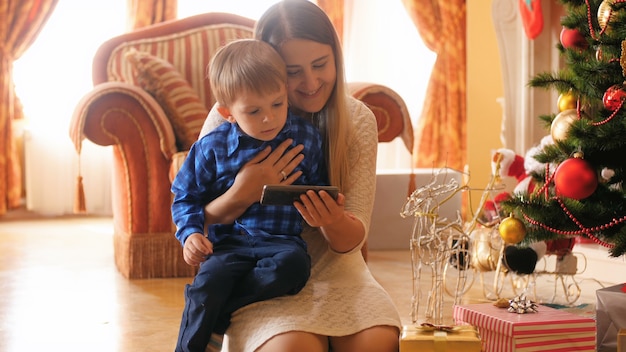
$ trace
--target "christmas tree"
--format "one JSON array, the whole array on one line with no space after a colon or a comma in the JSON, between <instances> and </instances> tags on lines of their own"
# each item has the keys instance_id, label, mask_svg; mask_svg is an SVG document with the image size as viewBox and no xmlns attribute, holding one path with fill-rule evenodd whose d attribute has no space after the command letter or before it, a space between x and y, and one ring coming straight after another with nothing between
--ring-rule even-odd
<instances>
[{"instance_id":1,"label":"christmas tree","mask_svg":"<svg viewBox=\"0 0 626 352\"><path fill-rule=\"evenodd\" d=\"M553 89L559 93L558 113L538 117L545 123L553 142L544 146L533 158L545 165L544 170L531 173L535 184L530 190L515 193L501 204L503 211L524 224L527 233L521 244L529 244L533 242L582 236L606 247L611 256L617 257L626 254L626 189L623 181L626 176L626 39L626 0L561 0L567 14L561 20L562 30L558 49L564 61L563 68L556 72L543 73L531 78L529 85L535 89Z\"/></svg>"}]
</instances>

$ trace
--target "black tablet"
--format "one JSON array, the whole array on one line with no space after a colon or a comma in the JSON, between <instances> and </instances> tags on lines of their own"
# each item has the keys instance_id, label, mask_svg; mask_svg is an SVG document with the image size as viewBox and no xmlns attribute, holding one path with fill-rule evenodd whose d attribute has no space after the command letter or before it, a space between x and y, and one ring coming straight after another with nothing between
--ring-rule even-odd
<instances>
[{"instance_id":1,"label":"black tablet","mask_svg":"<svg viewBox=\"0 0 626 352\"><path fill-rule=\"evenodd\" d=\"M335 199L337 198L339 191L337 187L333 186L323 186L301 185L265 185L262 194L260 202L263 205L292 205L294 201L300 201L300 195L310 190L313 190L317 192L321 190L325 191Z\"/></svg>"}]
</instances>

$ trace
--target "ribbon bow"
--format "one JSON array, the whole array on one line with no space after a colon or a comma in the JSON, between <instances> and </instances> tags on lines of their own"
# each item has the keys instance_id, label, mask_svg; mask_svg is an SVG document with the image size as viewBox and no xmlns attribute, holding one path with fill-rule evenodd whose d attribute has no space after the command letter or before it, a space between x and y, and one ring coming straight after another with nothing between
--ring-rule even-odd
<instances>
[{"instance_id":1,"label":"ribbon bow","mask_svg":"<svg viewBox=\"0 0 626 352\"><path fill-rule=\"evenodd\" d=\"M436 325L429 323L422 323L421 326L427 330L430 331L440 331L451 332L455 330L453 326L440 325Z\"/></svg>"},{"instance_id":2,"label":"ribbon bow","mask_svg":"<svg viewBox=\"0 0 626 352\"><path fill-rule=\"evenodd\" d=\"M527 300L525 295L520 295L509 301L510 306L508 309L509 312L520 314L529 313L538 313L538 308L537 304L530 300Z\"/></svg>"}]
</instances>

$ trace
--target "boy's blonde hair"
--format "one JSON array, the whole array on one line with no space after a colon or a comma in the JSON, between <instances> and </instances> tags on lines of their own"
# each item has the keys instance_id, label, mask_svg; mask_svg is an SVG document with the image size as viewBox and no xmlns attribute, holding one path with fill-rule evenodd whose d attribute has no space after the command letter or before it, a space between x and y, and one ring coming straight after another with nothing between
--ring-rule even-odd
<instances>
[{"instance_id":1,"label":"boy's blonde hair","mask_svg":"<svg viewBox=\"0 0 626 352\"><path fill-rule=\"evenodd\" d=\"M230 106L243 91L264 95L276 92L286 85L287 79L286 66L280 55L267 43L254 39L241 39L229 43L218 50L211 60L208 69L208 77L210 81L212 92L218 104L225 107Z\"/></svg>"}]
</instances>

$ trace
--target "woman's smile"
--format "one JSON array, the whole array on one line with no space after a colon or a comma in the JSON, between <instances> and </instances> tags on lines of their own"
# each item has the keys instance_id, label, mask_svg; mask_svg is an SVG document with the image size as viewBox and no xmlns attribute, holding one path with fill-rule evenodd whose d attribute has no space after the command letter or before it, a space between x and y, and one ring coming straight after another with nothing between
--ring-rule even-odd
<instances>
[{"instance_id":1,"label":"woman's smile","mask_svg":"<svg viewBox=\"0 0 626 352\"><path fill-rule=\"evenodd\" d=\"M290 104L303 112L314 113L320 111L325 105L332 93L337 76L336 71L334 54L331 46L310 40L302 39L289 39L282 44L279 51L285 61L287 66L288 82L288 92Z\"/></svg>"}]
</instances>

